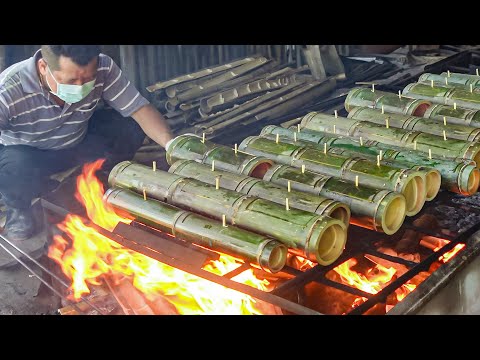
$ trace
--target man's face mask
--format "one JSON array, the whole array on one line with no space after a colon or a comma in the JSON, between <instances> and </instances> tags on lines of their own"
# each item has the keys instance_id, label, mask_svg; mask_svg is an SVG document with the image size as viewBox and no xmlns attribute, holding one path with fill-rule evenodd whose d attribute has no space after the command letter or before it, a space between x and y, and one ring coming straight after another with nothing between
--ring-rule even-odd
<instances>
[{"instance_id":1,"label":"man's face mask","mask_svg":"<svg viewBox=\"0 0 480 360\"><path fill-rule=\"evenodd\" d=\"M82 85L78 85L64 84L60 83L56 80L49 67L47 66L49 72L52 77L57 85L57 92L55 93L51 91L52 93L67 103L75 103L80 101L84 98L93 90L96 79L93 80ZM53 87L48 83L48 79L46 78L47 83L51 89Z\"/></svg>"}]
</instances>

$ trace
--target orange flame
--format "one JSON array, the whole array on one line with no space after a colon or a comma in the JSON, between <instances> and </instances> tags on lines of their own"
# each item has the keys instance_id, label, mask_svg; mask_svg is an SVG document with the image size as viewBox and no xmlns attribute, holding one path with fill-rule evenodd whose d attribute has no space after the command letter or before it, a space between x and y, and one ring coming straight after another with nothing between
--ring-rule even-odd
<instances>
[{"instance_id":1,"label":"orange flame","mask_svg":"<svg viewBox=\"0 0 480 360\"><path fill-rule=\"evenodd\" d=\"M391 281L397 270L392 267L388 268L376 263L374 267L367 269L366 276L351 269L357 264L357 260L352 258L334 268L334 271L339 274L343 282L353 287L371 294L376 294ZM407 282L395 291L397 300L400 301L407 295L417 287L415 285ZM365 297L359 297L353 302L352 307L356 307L367 300Z\"/></svg>"},{"instance_id":2,"label":"orange flame","mask_svg":"<svg viewBox=\"0 0 480 360\"><path fill-rule=\"evenodd\" d=\"M174 305L180 314L262 314L255 307L255 300L250 296L198 277L167 265L124 247L97 232L94 228L87 226L79 216L69 215L57 226L71 238L71 243L61 236L55 236L47 255L60 265L62 270L71 281L71 299L78 300L84 295L90 293L89 285L100 285L102 276L116 276L120 275L129 277L136 288L141 291L148 300L153 301L159 294ZM84 166L83 172L77 179L77 187L76 198L85 206L89 218L96 224L111 231L121 221L127 223L132 221L116 214L112 207L102 201L104 191L103 186L95 176L95 172L102 167L104 159ZM203 269L221 275L241 265L238 260L222 253L219 260L208 263ZM264 290L268 284L268 280L258 280L250 268L231 279Z\"/></svg>"},{"instance_id":3,"label":"orange flame","mask_svg":"<svg viewBox=\"0 0 480 360\"><path fill-rule=\"evenodd\" d=\"M452 259L457 253L465 247L465 244L457 244L453 249L440 256L438 260L444 263L446 263ZM435 252L441 249L442 247L443 246L439 246L432 251L436 251ZM448 240L444 240L445 244L448 244L449 242Z\"/></svg>"}]
</instances>

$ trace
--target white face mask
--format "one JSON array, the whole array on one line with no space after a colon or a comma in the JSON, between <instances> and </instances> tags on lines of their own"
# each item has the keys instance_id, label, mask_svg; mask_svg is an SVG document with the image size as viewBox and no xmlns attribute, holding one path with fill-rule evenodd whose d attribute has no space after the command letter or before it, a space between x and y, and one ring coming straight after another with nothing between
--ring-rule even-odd
<instances>
[{"instance_id":1,"label":"white face mask","mask_svg":"<svg viewBox=\"0 0 480 360\"><path fill-rule=\"evenodd\" d=\"M81 85L77 85L63 84L58 82L55 78L48 65L47 67L49 72L52 77L57 85L57 92L55 93L51 91L52 93L67 103L75 103L80 101L84 98L93 90L96 79ZM52 88L48 81L48 77L45 77L48 85Z\"/></svg>"}]
</instances>

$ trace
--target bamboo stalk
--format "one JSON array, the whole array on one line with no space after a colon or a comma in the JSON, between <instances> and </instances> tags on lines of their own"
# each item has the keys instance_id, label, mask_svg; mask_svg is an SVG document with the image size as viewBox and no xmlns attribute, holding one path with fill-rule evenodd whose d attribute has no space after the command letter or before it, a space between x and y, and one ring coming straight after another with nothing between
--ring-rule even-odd
<instances>
[{"instance_id":1,"label":"bamboo stalk","mask_svg":"<svg viewBox=\"0 0 480 360\"><path fill-rule=\"evenodd\" d=\"M444 136L443 131L448 138L474 142L480 140L480 129L468 126L453 124L451 123L440 127L441 123L435 120L399 114L389 114L389 122L391 126L408 130L413 130L431 134L438 136ZM357 107L348 114L348 118L359 120L367 121L379 124L383 123L383 118L381 112L375 109Z\"/></svg>"},{"instance_id":2,"label":"bamboo stalk","mask_svg":"<svg viewBox=\"0 0 480 360\"><path fill-rule=\"evenodd\" d=\"M445 84L445 79L448 79L448 85L464 89L469 89L470 85L474 88L480 88L480 80L477 76L468 74L454 73L448 74L444 72L439 75L430 73L425 73L420 76L418 80L419 83L424 83L433 80L435 85L441 85Z\"/></svg>"},{"instance_id":3,"label":"bamboo stalk","mask_svg":"<svg viewBox=\"0 0 480 360\"><path fill-rule=\"evenodd\" d=\"M167 172L160 171L152 172L150 168L143 165L123 162L113 168L109 177L109 186L120 186L134 191L138 193L140 188L149 189L148 196L168 203L186 210L191 211L220 220L225 214L228 222L244 229L275 238L287 246L291 252L323 265L328 265L334 262L342 253L345 245L347 229L343 221L297 209L286 210L284 206L270 201L220 188L216 190L213 186L194 179L181 177ZM121 178L118 184L116 178ZM169 192L165 199L165 192Z\"/></svg>"},{"instance_id":4,"label":"bamboo stalk","mask_svg":"<svg viewBox=\"0 0 480 360\"><path fill-rule=\"evenodd\" d=\"M407 149L412 149L416 141L417 150L426 153L431 150L433 157L442 159L447 158L459 160L465 159L480 164L480 144L473 142L467 142L455 139L447 139L445 142L442 137L411 130L406 130L397 128L393 129L386 129L384 126L364 121L345 118L336 122L337 126L337 134L355 138L361 137L370 140ZM302 119L301 127L316 131L331 133L330 125L332 121L333 116L326 114L311 112Z\"/></svg>"},{"instance_id":5,"label":"bamboo stalk","mask_svg":"<svg viewBox=\"0 0 480 360\"><path fill-rule=\"evenodd\" d=\"M275 165L269 169L265 175L264 180L280 185L284 187L290 182L292 188L299 191L327 197L348 204L351 210L351 218L350 223L359 226L391 235L397 232L402 225L405 218L406 202L404 196L396 192L385 190L367 187L360 185L358 187L352 182L308 171L302 172L300 169L285 165Z\"/></svg>"},{"instance_id":6,"label":"bamboo stalk","mask_svg":"<svg viewBox=\"0 0 480 360\"><path fill-rule=\"evenodd\" d=\"M406 199L406 216L413 216L421 210L425 202L426 196L425 180L420 172L408 169L400 169L385 165L376 166L370 161L364 159L333 154L324 155L323 151L308 147L292 144L280 143L256 136L246 137L239 148L252 154L269 158L277 163L299 167L304 164L310 171L347 180L354 181L356 176L359 176L359 180L362 184L370 187L390 190L398 192L404 195Z\"/></svg>"},{"instance_id":7,"label":"bamboo stalk","mask_svg":"<svg viewBox=\"0 0 480 360\"><path fill-rule=\"evenodd\" d=\"M456 124L468 126L476 128L480 128L480 110L475 110L463 108L458 108L454 110L451 106L444 105L438 104L434 104L428 109L423 116L427 118L439 121L445 117L448 121L449 124Z\"/></svg>"},{"instance_id":8,"label":"bamboo stalk","mask_svg":"<svg viewBox=\"0 0 480 360\"><path fill-rule=\"evenodd\" d=\"M405 149L373 141L366 141L365 143L360 139L336 136L322 132L305 129L300 133L296 132L297 128L293 127L286 129L275 126L267 126L262 130L261 135L268 134L279 134L283 137L292 138L292 133L297 135L297 141L300 140L319 145L326 143L329 147L338 148L350 149L362 155L364 154L374 156L378 154L383 150L383 158L394 161L400 164L404 164L408 166L413 166L417 165L426 169L433 168L441 173L441 187L449 191L465 195L472 195L477 192L480 184L480 172L476 167L475 163L471 162L446 160L438 159L430 160L420 152ZM427 185L427 199L431 198L434 194L435 184L431 188ZM437 182L435 174L428 182L429 174L427 174L427 183L435 183Z\"/></svg>"},{"instance_id":9,"label":"bamboo stalk","mask_svg":"<svg viewBox=\"0 0 480 360\"><path fill-rule=\"evenodd\" d=\"M169 146L166 156L167 162L171 165L178 160L193 160L201 163L210 165L215 161L216 169L239 173L254 177L261 178L268 169L274 163L270 160L265 158L250 155L239 151L235 154L230 147L217 144L207 140L204 143L200 137L189 135L182 135L175 138Z\"/></svg>"},{"instance_id":10,"label":"bamboo stalk","mask_svg":"<svg viewBox=\"0 0 480 360\"><path fill-rule=\"evenodd\" d=\"M219 170L212 172L207 166L191 160L179 160L170 167L169 172L178 175L198 180L210 184L216 184L215 180L221 177L221 187L227 189L269 200L279 204L283 204L286 197L289 197L289 203L291 207L320 215L326 215L341 220L348 227L350 216L350 210L347 205L331 199L294 190L289 192L281 186L247 176Z\"/></svg>"},{"instance_id":11,"label":"bamboo stalk","mask_svg":"<svg viewBox=\"0 0 480 360\"><path fill-rule=\"evenodd\" d=\"M324 137L317 143L300 140L295 141L288 136L282 136L281 142L291 144L310 147L319 150L323 150L324 154L328 143L328 148L327 153L330 154L352 157L357 157L368 160L371 162L376 162L376 166L385 165L400 169L408 169L416 171L422 174L426 189L426 201L431 201L436 197L440 189L441 183L441 175L439 171L433 168L429 168L412 163L403 163L393 160L385 159L382 148L376 151L370 147L362 147L357 143L348 140L345 142L333 137ZM271 140L274 136L279 135L280 131L275 134L266 132L262 130L261 136Z\"/></svg>"},{"instance_id":12,"label":"bamboo stalk","mask_svg":"<svg viewBox=\"0 0 480 360\"><path fill-rule=\"evenodd\" d=\"M118 211L125 211L134 216L141 222L167 233L174 235L178 239L193 243L240 258L259 265L268 272L279 272L286 263L287 248L276 240L263 236L232 226L225 230L220 222L205 217L162 202L150 199L145 201L133 191L121 188L111 188L104 194L104 200Z\"/></svg>"},{"instance_id":13,"label":"bamboo stalk","mask_svg":"<svg viewBox=\"0 0 480 360\"><path fill-rule=\"evenodd\" d=\"M470 109L480 110L480 90L476 89L473 93L466 89L451 87L440 86L438 85L432 88L420 83L411 83L404 88L403 93L404 94L413 98L422 99L430 101L438 104L453 105L455 110L457 106Z\"/></svg>"},{"instance_id":14,"label":"bamboo stalk","mask_svg":"<svg viewBox=\"0 0 480 360\"><path fill-rule=\"evenodd\" d=\"M395 113L419 116L423 116L423 113L431 106L431 102L426 100L412 98L405 95L400 98L395 94L376 90L375 93L366 88L353 88L348 94L345 100L345 109L349 112L356 107L368 107L377 109L381 109L382 104L386 113Z\"/></svg>"}]
</instances>

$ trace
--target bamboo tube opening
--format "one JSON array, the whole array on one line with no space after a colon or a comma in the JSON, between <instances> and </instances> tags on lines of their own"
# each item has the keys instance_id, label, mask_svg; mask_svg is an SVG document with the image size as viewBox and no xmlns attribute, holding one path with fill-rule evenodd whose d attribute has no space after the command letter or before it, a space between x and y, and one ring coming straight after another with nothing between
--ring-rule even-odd
<instances>
[{"instance_id":1,"label":"bamboo tube opening","mask_svg":"<svg viewBox=\"0 0 480 360\"><path fill-rule=\"evenodd\" d=\"M281 270L284 266L286 262L288 250L287 247L282 244L280 244L275 241L272 241L267 244L263 250L260 258L259 263L263 269L268 269L270 272L275 273Z\"/></svg>"},{"instance_id":2,"label":"bamboo tube opening","mask_svg":"<svg viewBox=\"0 0 480 360\"><path fill-rule=\"evenodd\" d=\"M425 103L422 103L417 106L412 113L413 116L422 117L423 117L424 114L431 105L431 103L427 103L429 102Z\"/></svg>"},{"instance_id":3,"label":"bamboo tube opening","mask_svg":"<svg viewBox=\"0 0 480 360\"><path fill-rule=\"evenodd\" d=\"M473 157L473 161L478 165L476 166L480 166L480 151L478 151Z\"/></svg>"},{"instance_id":4,"label":"bamboo tube opening","mask_svg":"<svg viewBox=\"0 0 480 360\"><path fill-rule=\"evenodd\" d=\"M422 208L425 202L426 197L426 193L425 180L419 175L411 177L403 188L402 193L406 200L406 215L411 216L416 215Z\"/></svg>"},{"instance_id":5,"label":"bamboo tube opening","mask_svg":"<svg viewBox=\"0 0 480 360\"><path fill-rule=\"evenodd\" d=\"M430 201L434 199L437 195L440 189L441 183L441 175L438 171L432 170L426 172L426 177L425 181L426 189L426 201Z\"/></svg>"},{"instance_id":6,"label":"bamboo tube opening","mask_svg":"<svg viewBox=\"0 0 480 360\"><path fill-rule=\"evenodd\" d=\"M270 169L273 164L268 160L264 161L266 162L261 162L256 165L248 175L255 178L261 179L265 176L266 172Z\"/></svg>"},{"instance_id":7,"label":"bamboo tube opening","mask_svg":"<svg viewBox=\"0 0 480 360\"><path fill-rule=\"evenodd\" d=\"M347 232L345 227L340 223L330 223L332 224L327 224L323 231L319 234L318 238L315 240L316 244L317 255L317 262L321 265L329 265L335 261L340 256L344 249L346 241L347 236Z\"/></svg>"},{"instance_id":8,"label":"bamboo tube opening","mask_svg":"<svg viewBox=\"0 0 480 360\"><path fill-rule=\"evenodd\" d=\"M384 209L383 214L381 221L383 231L388 235L396 233L402 225L406 214L406 202L404 197L397 193L393 200L392 200L386 204Z\"/></svg>"},{"instance_id":9,"label":"bamboo tube opening","mask_svg":"<svg viewBox=\"0 0 480 360\"><path fill-rule=\"evenodd\" d=\"M351 213L349 208L343 204L341 204L337 203L335 208L328 213L327 215L333 218L337 219L341 221L348 227L349 225Z\"/></svg>"},{"instance_id":10,"label":"bamboo tube opening","mask_svg":"<svg viewBox=\"0 0 480 360\"><path fill-rule=\"evenodd\" d=\"M468 193L469 195L473 194L477 192L480 185L480 170L476 167L470 174L468 178Z\"/></svg>"}]
</instances>

